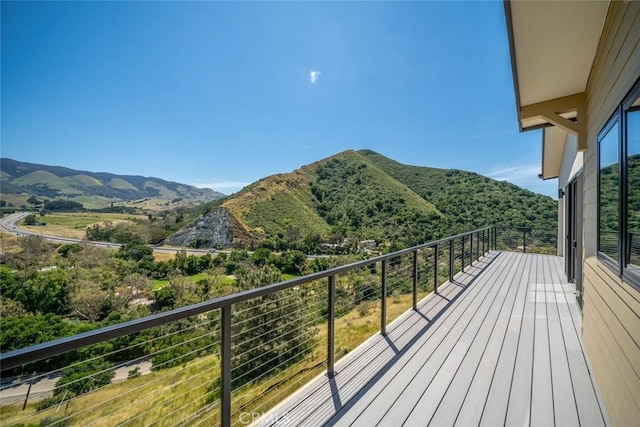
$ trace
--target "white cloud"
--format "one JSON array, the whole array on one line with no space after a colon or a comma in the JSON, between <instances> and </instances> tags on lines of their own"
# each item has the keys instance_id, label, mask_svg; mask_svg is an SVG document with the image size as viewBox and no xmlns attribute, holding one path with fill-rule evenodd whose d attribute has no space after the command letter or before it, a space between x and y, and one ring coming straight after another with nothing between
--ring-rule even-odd
<instances>
[{"instance_id":1,"label":"white cloud","mask_svg":"<svg viewBox=\"0 0 640 427\"><path fill-rule=\"evenodd\" d=\"M537 176L541 171L540 164L520 164L496 168L484 174L486 176L499 181L507 181L519 186L535 192L547 195L553 198L557 198L557 184L556 180L542 180Z\"/></svg>"},{"instance_id":2,"label":"white cloud","mask_svg":"<svg viewBox=\"0 0 640 427\"><path fill-rule=\"evenodd\" d=\"M244 187L250 184L249 182L235 181L226 181L222 181L204 182L199 182L191 184L199 188L209 188L227 194L233 193L238 191Z\"/></svg>"},{"instance_id":3,"label":"white cloud","mask_svg":"<svg viewBox=\"0 0 640 427\"><path fill-rule=\"evenodd\" d=\"M322 75L322 73L318 70L316 70L312 69L309 74L310 83L315 84Z\"/></svg>"},{"instance_id":4,"label":"white cloud","mask_svg":"<svg viewBox=\"0 0 640 427\"><path fill-rule=\"evenodd\" d=\"M538 173L540 173L541 169L539 164L524 164L522 165L517 165L507 166L495 169L485 174L486 176L499 181L508 181L518 185L534 184L539 183Z\"/></svg>"}]
</instances>

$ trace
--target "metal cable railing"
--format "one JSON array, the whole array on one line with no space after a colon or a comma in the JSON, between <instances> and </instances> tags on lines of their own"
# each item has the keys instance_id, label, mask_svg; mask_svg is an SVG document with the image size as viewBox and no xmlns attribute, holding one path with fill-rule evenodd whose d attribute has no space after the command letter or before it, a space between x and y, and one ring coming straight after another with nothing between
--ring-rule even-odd
<instances>
[{"instance_id":1,"label":"metal cable railing","mask_svg":"<svg viewBox=\"0 0 640 427\"><path fill-rule=\"evenodd\" d=\"M495 228L497 233L496 240L496 249L501 250L546 254L557 254L557 230L544 228L530 227L521 227L499 226Z\"/></svg>"},{"instance_id":2,"label":"metal cable railing","mask_svg":"<svg viewBox=\"0 0 640 427\"><path fill-rule=\"evenodd\" d=\"M35 424L132 425L201 425L245 423L265 412L323 371L333 377L335 362L376 332L386 334L387 325L408 309L416 309L418 301L496 247L500 235L501 245L508 246L510 235L503 229L488 227L332 269L245 291L186 307L10 352L0 355L2 371L32 372L33 367L54 365L53 369L11 383L18 400L3 400L3 425ZM532 232L526 250L541 235Z\"/></svg>"}]
</instances>

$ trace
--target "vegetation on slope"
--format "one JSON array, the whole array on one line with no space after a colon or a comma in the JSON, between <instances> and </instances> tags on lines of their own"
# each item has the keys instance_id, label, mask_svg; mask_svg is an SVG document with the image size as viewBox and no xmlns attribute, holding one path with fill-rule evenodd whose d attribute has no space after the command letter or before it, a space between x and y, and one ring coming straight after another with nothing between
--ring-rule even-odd
<instances>
[{"instance_id":1,"label":"vegetation on slope","mask_svg":"<svg viewBox=\"0 0 640 427\"><path fill-rule=\"evenodd\" d=\"M290 173L267 177L249 186L239 193L228 198L221 206L230 213L242 230L232 230L234 246L253 248L261 246L276 250L297 249L309 252L318 252L323 244L338 245L347 250L365 240L374 240L388 248L406 247L476 228L497 225L556 228L557 203L549 197L539 195L506 182L499 182L471 172L404 165L368 150L356 151L350 150L314 163Z\"/></svg>"},{"instance_id":2,"label":"vegetation on slope","mask_svg":"<svg viewBox=\"0 0 640 427\"><path fill-rule=\"evenodd\" d=\"M360 153L385 172L399 181L436 206L438 210L449 217L453 223L455 231L464 231L490 225L499 225L552 228L557 228L557 202L549 197L534 193L507 182L494 180L472 172L405 165L369 150L361 150Z\"/></svg>"},{"instance_id":3,"label":"vegetation on slope","mask_svg":"<svg viewBox=\"0 0 640 427\"><path fill-rule=\"evenodd\" d=\"M145 198L154 198L165 201L184 200L194 203L202 203L221 198L223 195L210 189L200 189L195 187L155 178L80 171L58 166L51 166L21 162L6 158L0 158L0 168L2 172L0 178L3 199L10 195L38 196L51 199L60 197L77 199L82 198L85 203L97 206L108 206L115 202L129 201Z\"/></svg>"}]
</instances>

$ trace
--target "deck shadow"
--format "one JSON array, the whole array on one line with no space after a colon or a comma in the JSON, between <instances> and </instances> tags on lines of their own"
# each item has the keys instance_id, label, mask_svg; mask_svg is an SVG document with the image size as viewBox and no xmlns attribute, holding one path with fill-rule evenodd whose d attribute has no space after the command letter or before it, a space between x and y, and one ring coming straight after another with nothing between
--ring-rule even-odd
<instances>
[{"instance_id":1,"label":"deck shadow","mask_svg":"<svg viewBox=\"0 0 640 427\"><path fill-rule=\"evenodd\" d=\"M391 367L401 359L440 318L469 288L503 252L496 252L485 255L486 262L483 259L482 266L476 264L472 265L479 270L473 273L462 272L473 277L464 284L459 282L455 279L446 283L451 283L461 287L463 289L451 299L443 298L448 301L446 305L440 309L438 313L430 319L418 309L416 313L426 319L428 323L416 333L410 341L405 344L401 350L398 350L393 341L388 335L384 336L385 340L394 353L394 356L378 370L376 374L363 385L354 396L349 399L344 405L336 408L336 413L323 425L332 426L338 424L344 414L362 398L385 374ZM333 385L330 390L338 394L341 393L335 384L335 379L331 379ZM336 401L341 402L340 396L336 399L333 395L334 407Z\"/></svg>"}]
</instances>

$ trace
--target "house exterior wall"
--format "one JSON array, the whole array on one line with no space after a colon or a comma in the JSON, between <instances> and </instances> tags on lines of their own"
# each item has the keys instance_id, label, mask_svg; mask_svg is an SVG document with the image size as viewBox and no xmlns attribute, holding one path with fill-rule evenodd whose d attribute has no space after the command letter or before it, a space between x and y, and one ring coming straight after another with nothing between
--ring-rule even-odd
<instances>
[{"instance_id":1,"label":"house exterior wall","mask_svg":"<svg viewBox=\"0 0 640 427\"><path fill-rule=\"evenodd\" d=\"M578 142L576 136L567 133L564 144L561 164L558 179L558 188L564 190L571 181L582 169L584 165L583 159L584 153L578 151ZM559 200L558 205L558 229L557 250L558 256L564 256L565 252L569 253L565 247L566 243L565 232L566 200Z\"/></svg>"},{"instance_id":2,"label":"house exterior wall","mask_svg":"<svg viewBox=\"0 0 640 427\"><path fill-rule=\"evenodd\" d=\"M619 426L637 425L640 418L640 292L623 281L597 259L597 182L598 172L597 149L597 135L631 88L640 76L640 2L611 2L586 90L587 100L587 149L584 155L585 170L584 175L583 234L584 247L583 252L584 265L583 276L583 340L612 423Z\"/></svg>"}]
</instances>

